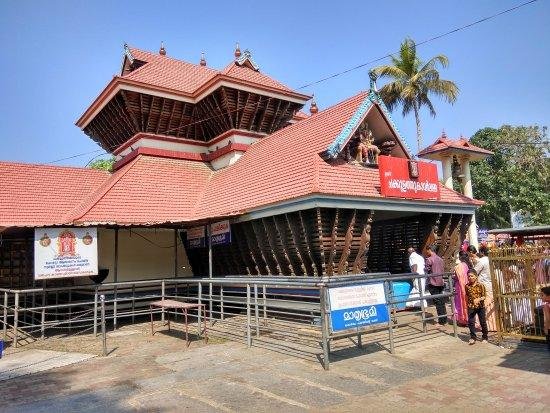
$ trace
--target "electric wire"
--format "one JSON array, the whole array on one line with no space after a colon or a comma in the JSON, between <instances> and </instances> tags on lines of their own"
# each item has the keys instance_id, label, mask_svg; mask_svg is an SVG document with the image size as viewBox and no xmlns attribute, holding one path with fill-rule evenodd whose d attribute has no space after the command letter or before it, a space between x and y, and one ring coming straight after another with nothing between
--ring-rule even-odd
<instances>
[{"instance_id":1,"label":"electric wire","mask_svg":"<svg viewBox=\"0 0 550 413\"><path fill-rule=\"evenodd\" d=\"M426 44L447 36L469 28L497 17L514 11L538 1L539 0L530 0L515 6L464 25L427 39L420 42L415 42L416 47ZM325 82L329 80L343 75L388 58L398 52L394 52L344 70L315 81L296 88L296 90L300 90ZM239 111L244 110L245 107L236 109L198 120L194 122L180 126L167 130L165 134L181 130L181 129L192 126ZM109 150L113 150L121 145L113 145L108 147L85 153L75 155L49 162L45 164L51 164L97 152L104 151L106 155ZM95 158L105 154L99 154L90 160L86 166Z\"/></svg>"},{"instance_id":2,"label":"electric wire","mask_svg":"<svg viewBox=\"0 0 550 413\"><path fill-rule=\"evenodd\" d=\"M537 2L539 0L531 0L516 6L486 17L480 19L476 21L459 27L441 34L432 37L420 42L414 42L415 47L417 47L460 31L471 27L499 16L513 11L530 4ZM300 90L329 80L340 76L380 61L391 57L397 52L393 52L353 67L333 74L316 81L304 85L297 88L296 90Z\"/></svg>"}]
</instances>

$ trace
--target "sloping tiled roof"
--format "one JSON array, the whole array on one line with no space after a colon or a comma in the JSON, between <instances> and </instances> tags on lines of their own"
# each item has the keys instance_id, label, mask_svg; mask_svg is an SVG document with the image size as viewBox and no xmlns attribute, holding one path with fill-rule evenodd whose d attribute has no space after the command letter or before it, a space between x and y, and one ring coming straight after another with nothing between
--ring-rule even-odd
<instances>
[{"instance_id":1,"label":"sloping tiled roof","mask_svg":"<svg viewBox=\"0 0 550 413\"><path fill-rule=\"evenodd\" d=\"M188 94L191 94L219 73L218 71L207 67L193 64L175 59L170 57L152 53L133 48L130 48L132 55L137 59L148 63L121 77L128 79L151 85L174 90Z\"/></svg>"},{"instance_id":2,"label":"sloping tiled roof","mask_svg":"<svg viewBox=\"0 0 550 413\"><path fill-rule=\"evenodd\" d=\"M256 84L263 85L276 89L284 90L289 92L293 92L292 89L268 76L257 71L251 69L245 66L240 66L233 62L232 62L220 73L222 73L233 78Z\"/></svg>"},{"instance_id":3,"label":"sloping tiled roof","mask_svg":"<svg viewBox=\"0 0 550 413\"><path fill-rule=\"evenodd\" d=\"M327 162L320 156L347 124L367 95L362 92L332 107L282 129L250 146L246 153L235 164L214 172L205 162L165 158L141 154L111 175L87 169L63 168L17 164L0 164L0 189L0 212L2 217L9 217L0 226L46 225L55 223L139 225L151 225L182 222L242 214L260 208L312 195L352 198L359 200L381 199L379 170L334 159ZM473 200L440 185L440 203L479 205L480 201ZM18 177L14 182L8 179L12 176ZM10 199L11 192L17 195ZM435 201L414 201L428 203Z\"/></svg>"},{"instance_id":4,"label":"sloping tiled roof","mask_svg":"<svg viewBox=\"0 0 550 413\"><path fill-rule=\"evenodd\" d=\"M420 157L430 154L443 151L447 149L458 149L464 152L468 152L491 155L493 154L493 152L479 147L472 144L466 139L462 137L455 140L447 138L445 135L442 135L431 145L425 148L417 154Z\"/></svg>"},{"instance_id":5,"label":"sloping tiled roof","mask_svg":"<svg viewBox=\"0 0 550 413\"><path fill-rule=\"evenodd\" d=\"M338 161L325 162L320 155L339 133L367 95L363 92L339 104L279 131L255 144L232 166L219 171L214 176L197 210L200 218L243 213L255 208L285 201L312 194L317 194L365 198L381 198L379 174L378 170ZM441 186L441 202L476 204L480 203Z\"/></svg>"},{"instance_id":6,"label":"sloping tiled roof","mask_svg":"<svg viewBox=\"0 0 550 413\"><path fill-rule=\"evenodd\" d=\"M148 63L131 72L121 77L150 85L174 90L188 94L192 94L217 75L223 75L236 80L287 92L293 92L290 88L266 75L245 66L239 66L234 61L221 71L202 66L189 63L165 56L144 51L130 47L129 51L137 59Z\"/></svg>"},{"instance_id":7,"label":"sloping tiled roof","mask_svg":"<svg viewBox=\"0 0 550 413\"><path fill-rule=\"evenodd\" d=\"M92 169L52 166L5 162L0 162L0 227L8 227L13 226L26 227L63 224L65 215L79 204L89 193L93 191L109 178L109 173Z\"/></svg>"},{"instance_id":8,"label":"sloping tiled roof","mask_svg":"<svg viewBox=\"0 0 550 413\"><path fill-rule=\"evenodd\" d=\"M173 222L183 222L193 220L195 215L195 207L207 187L207 182L213 170L205 163L193 161L162 158L139 155L137 158L119 170L101 187L72 212L70 220L82 224L101 224L116 223L120 225L150 225Z\"/></svg>"}]
</instances>

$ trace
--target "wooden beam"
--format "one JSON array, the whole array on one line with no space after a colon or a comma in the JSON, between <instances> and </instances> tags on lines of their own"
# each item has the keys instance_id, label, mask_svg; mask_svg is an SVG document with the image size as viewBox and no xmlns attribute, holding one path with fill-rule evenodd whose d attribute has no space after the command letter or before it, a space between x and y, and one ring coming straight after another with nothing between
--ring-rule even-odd
<instances>
[{"instance_id":1,"label":"wooden beam","mask_svg":"<svg viewBox=\"0 0 550 413\"><path fill-rule=\"evenodd\" d=\"M331 276L334 275L334 257L336 253L337 235L339 215L340 208L336 208L334 217L332 225L331 239L329 252L329 256L327 266L327 276Z\"/></svg>"},{"instance_id":2,"label":"wooden beam","mask_svg":"<svg viewBox=\"0 0 550 413\"><path fill-rule=\"evenodd\" d=\"M261 132L262 130L262 126L266 116L270 104L272 99L271 97L268 97L267 102L264 102L265 107L264 108L259 121L258 120L258 125L257 130Z\"/></svg>"},{"instance_id":3,"label":"wooden beam","mask_svg":"<svg viewBox=\"0 0 550 413\"><path fill-rule=\"evenodd\" d=\"M342 274L347 273L348 261L347 261L350 253L353 236L353 232L357 211L355 208L349 221L348 226L345 237L345 242L337 269L337 274Z\"/></svg>"},{"instance_id":4,"label":"wooden beam","mask_svg":"<svg viewBox=\"0 0 550 413\"><path fill-rule=\"evenodd\" d=\"M233 121L232 113L231 112L232 108L230 107L229 100L227 96L226 88L222 86L221 90L222 98L223 99L225 103L225 107L231 128L233 129L235 124Z\"/></svg>"},{"instance_id":5,"label":"wooden beam","mask_svg":"<svg viewBox=\"0 0 550 413\"><path fill-rule=\"evenodd\" d=\"M257 238L251 223L249 220L248 222L244 222L238 225L242 225L246 238L248 246L254 260L259 273L263 275L268 275L269 271L262 251L259 245L259 241Z\"/></svg>"},{"instance_id":6,"label":"wooden beam","mask_svg":"<svg viewBox=\"0 0 550 413\"><path fill-rule=\"evenodd\" d=\"M130 104L125 90L121 90L120 93L122 97L124 103L127 108L130 118L134 126L136 132L140 131L139 124L132 109L131 110L132 105Z\"/></svg>"},{"instance_id":7,"label":"wooden beam","mask_svg":"<svg viewBox=\"0 0 550 413\"><path fill-rule=\"evenodd\" d=\"M317 220L316 220L320 250L322 269L321 275L325 275L325 271L327 267L326 262L325 251L323 239L322 216L321 210L320 208L316 208L316 216Z\"/></svg>"},{"instance_id":8,"label":"wooden beam","mask_svg":"<svg viewBox=\"0 0 550 413\"><path fill-rule=\"evenodd\" d=\"M306 224L304 215L310 213L308 212L298 211L298 221L299 229L305 241L304 248L308 255L312 264L313 275L315 275L315 268L317 269L316 273L318 276L322 276L323 269L321 259L316 259L313 252L315 248L314 241L315 236L314 232L310 229L311 225Z\"/></svg>"},{"instance_id":9,"label":"wooden beam","mask_svg":"<svg viewBox=\"0 0 550 413\"><path fill-rule=\"evenodd\" d=\"M277 235L274 221L273 217L269 217L261 219L266 229L267 238L271 248L274 256L281 271L280 275L291 275L290 264L288 258L282 250L282 247L278 244L277 239Z\"/></svg>"},{"instance_id":10,"label":"wooden beam","mask_svg":"<svg viewBox=\"0 0 550 413\"><path fill-rule=\"evenodd\" d=\"M361 238L360 243L357 254L352 266L352 273L360 273L363 269L363 265L365 261L365 257L367 252L369 248L370 240L370 234L373 220L374 212L370 211L368 218L365 220L361 234Z\"/></svg>"},{"instance_id":11,"label":"wooden beam","mask_svg":"<svg viewBox=\"0 0 550 413\"><path fill-rule=\"evenodd\" d=\"M305 269L301 260L296 254L297 250L292 247L291 243L288 238L287 234L288 230L288 223L284 215L277 215L273 217L275 225L276 232L282 246L282 250L292 269L293 275L301 275L305 274Z\"/></svg>"},{"instance_id":12,"label":"wooden beam","mask_svg":"<svg viewBox=\"0 0 550 413\"><path fill-rule=\"evenodd\" d=\"M298 255L301 261L302 269L306 275L312 276L314 275L314 271L305 236L301 230L300 215L300 211L289 214L285 214L286 219L288 227L292 235L293 244L295 245Z\"/></svg>"},{"instance_id":13,"label":"wooden beam","mask_svg":"<svg viewBox=\"0 0 550 413\"><path fill-rule=\"evenodd\" d=\"M277 107L275 111L274 112L272 120L266 132L270 134L271 133L273 132L273 128L276 121L282 104L282 100L278 99Z\"/></svg>"},{"instance_id":14,"label":"wooden beam","mask_svg":"<svg viewBox=\"0 0 550 413\"><path fill-rule=\"evenodd\" d=\"M252 220L252 227L259 245L261 251L268 268L270 274L277 275L283 274L279 266L268 239L267 234L266 228L264 224L261 220Z\"/></svg>"},{"instance_id":15,"label":"wooden beam","mask_svg":"<svg viewBox=\"0 0 550 413\"><path fill-rule=\"evenodd\" d=\"M232 227L240 253L250 275L258 275L259 271L247 243L246 234L245 234L241 225L234 225Z\"/></svg>"}]
</instances>

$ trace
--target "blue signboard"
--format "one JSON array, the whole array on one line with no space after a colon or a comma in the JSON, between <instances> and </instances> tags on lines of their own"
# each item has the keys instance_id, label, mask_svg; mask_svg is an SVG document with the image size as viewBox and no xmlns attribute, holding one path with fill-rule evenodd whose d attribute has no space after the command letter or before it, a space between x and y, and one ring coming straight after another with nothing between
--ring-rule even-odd
<instances>
[{"instance_id":1,"label":"blue signboard","mask_svg":"<svg viewBox=\"0 0 550 413\"><path fill-rule=\"evenodd\" d=\"M201 248L205 247L205 239L206 241L205 232L205 226L196 227L187 229L187 242L189 248Z\"/></svg>"},{"instance_id":2,"label":"blue signboard","mask_svg":"<svg viewBox=\"0 0 550 413\"><path fill-rule=\"evenodd\" d=\"M231 244L231 234L229 220L224 221L218 222L211 225L211 233L210 238L212 246L217 245Z\"/></svg>"},{"instance_id":3,"label":"blue signboard","mask_svg":"<svg viewBox=\"0 0 550 413\"><path fill-rule=\"evenodd\" d=\"M331 328L333 332L357 328L382 323L387 323L389 319L389 315L386 303L384 287L383 283L368 283L366 284L344 287L329 288L329 300L330 308Z\"/></svg>"}]
</instances>

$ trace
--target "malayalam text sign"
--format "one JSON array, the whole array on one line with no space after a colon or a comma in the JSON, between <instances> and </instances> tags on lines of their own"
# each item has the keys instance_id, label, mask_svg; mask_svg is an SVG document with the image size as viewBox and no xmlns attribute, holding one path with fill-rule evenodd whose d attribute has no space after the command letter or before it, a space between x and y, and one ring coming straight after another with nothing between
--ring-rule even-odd
<instances>
[{"instance_id":1,"label":"malayalam text sign","mask_svg":"<svg viewBox=\"0 0 550 413\"><path fill-rule=\"evenodd\" d=\"M371 283L359 285L344 287L329 288L329 298L331 322L332 331L338 331L387 322L389 318L386 302L384 287L383 283Z\"/></svg>"},{"instance_id":2,"label":"malayalam text sign","mask_svg":"<svg viewBox=\"0 0 550 413\"><path fill-rule=\"evenodd\" d=\"M440 199L440 188L438 179L437 166L431 163L387 156L379 156L378 162L381 187L381 195L388 197L395 197L415 199Z\"/></svg>"},{"instance_id":3,"label":"malayalam text sign","mask_svg":"<svg viewBox=\"0 0 550 413\"><path fill-rule=\"evenodd\" d=\"M221 221L211 224L211 231L210 233L211 245L222 245L231 243L231 237L230 224L228 220Z\"/></svg>"},{"instance_id":4,"label":"malayalam text sign","mask_svg":"<svg viewBox=\"0 0 550 413\"><path fill-rule=\"evenodd\" d=\"M97 228L35 228L34 251L34 269L35 279L48 279L87 276L98 274L97 240Z\"/></svg>"},{"instance_id":5,"label":"malayalam text sign","mask_svg":"<svg viewBox=\"0 0 550 413\"><path fill-rule=\"evenodd\" d=\"M200 248L205 247L205 226L198 226L200 227L195 227L187 229L187 242L189 248Z\"/></svg>"}]
</instances>

